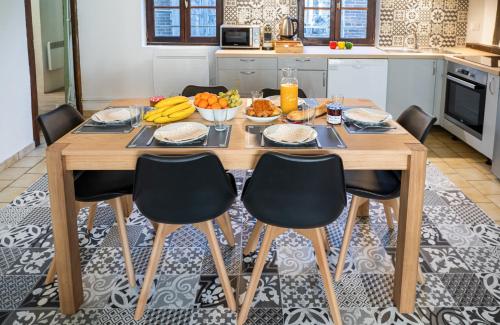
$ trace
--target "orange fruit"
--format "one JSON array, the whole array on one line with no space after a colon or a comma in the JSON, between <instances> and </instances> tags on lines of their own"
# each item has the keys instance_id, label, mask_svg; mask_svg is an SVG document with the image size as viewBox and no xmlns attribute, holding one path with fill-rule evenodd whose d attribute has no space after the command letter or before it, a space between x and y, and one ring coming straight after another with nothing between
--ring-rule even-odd
<instances>
[{"instance_id":1,"label":"orange fruit","mask_svg":"<svg viewBox=\"0 0 500 325\"><path fill-rule=\"evenodd\" d=\"M211 105L215 104L216 102L217 104L217 97L214 95L210 96L208 99L208 103Z\"/></svg>"},{"instance_id":2,"label":"orange fruit","mask_svg":"<svg viewBox=\"0 0 500 325\"><path fill-rule=\"evenodd\" d=\"M214 103L214 104L210 106L214 109L221 109L222 108L221 105L217 104L219 103Z\"/></svg>"},{"instance_id":3,"label":"orange fruit","mask_svg":"<svg viewBox=\"0 0 500 325\"><path fill-rule=\"evenodd\" d=\"M223 108L226 108L228 106L228 102L227 99L223 98L220 98L218 101L219 105Z\"/></svg>"},{"instance_id":4,"label":"orange fruit","mask_svg":"<svg viewBox=\"0 0 500 325\"><path fill-rule=\"evenodd\" d=\"M197 106L201 108L206 108L208 107L208 103L205 99L201 99L198 105Z\"/></svg>"},{"instance_id":5,"label":"orange fruit","mask_svg":"<svg viewBox=\"0 0 500 325\"><path fill-rule=\"evenodd\" d=\"M196 98L194 101L194 105L197 106L199 106L199 104L201 100L202 99Z\"/></svg>"},{"instance_id":6,"label":"orange fruit","mask_svg":"<svg viewBox=\"0 0 500 325\"><path fill-rule=\"evenodd\" d=\"M210 94L208 93L202 93L200 96L201 99L203 99L207 100L209 98Z\"/></svg>"}]
</instances>

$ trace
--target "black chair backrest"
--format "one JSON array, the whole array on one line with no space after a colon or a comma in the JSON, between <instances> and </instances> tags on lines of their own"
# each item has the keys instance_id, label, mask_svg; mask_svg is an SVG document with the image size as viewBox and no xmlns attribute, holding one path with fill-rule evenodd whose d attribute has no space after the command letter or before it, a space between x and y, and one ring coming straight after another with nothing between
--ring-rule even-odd
<instances>
[{"instance_id":1,"label":"black chair backrest","mask_svg":"<svg viewBox=\"0 0 500 325\"><path fill-rule=\"evenodd\" d=\"M166 156L142 155L137 162L134 189L134 201L141 212L148 218L157 222L172 224L184 224L202 222L217 217L228 210L237 195L218 157L210 152L192 155L180 156Z\"/></svg>"},{"instance_id":2,"label":"black chair backrest","mask_svg":"<svg viewBox=\"0 0 500 325\"><path fill-rule=\"evenodd\" d=\"M262 89L264 99L266 97L281 95L280 94L280 90L278 89L264 88L266 89ZM299 87L298 92L298 97L301 98L307 98L307 96L305 92L301 89Z\"/></svg>"},{"instance_id":3,"label":"black chair backrest","mask_svg":"<svg viewBox=\"0 0 500 325\"><path fill-rule=\"evenodd\" d=\"M430 131L432 127L435 123L437 119L424 111L420 107L413 105L403 111L397 120L398 123L402 126L417 139L423 144Z\"/></svg>"},{"instance_id":4,"label":"black chair backrest","mask_svg":"<svg viewBox=\"0 0 500 325\"><path fill-rule=\"evenodd\" d=\"M207 86L209 87L201 86L189 85L184 88L182 92L182 96L184 96L189 97L194 96L199 93L206 92L217 94L220 92L227 92L228 90L226 87L222 86Z\"/></svg>"},{"instance_id":5,"label":"black chair backrest","mask_svg":"<svg viewBox=\"0 0 500 325\"><path fill-rule=\"evenodd\" d=\"M312 228L327 225L336 219L342 212L346 204L346 194L342 159L337 155L313 156L294 156L271 152L267 152L261 157L252 176L246 183L242 196L242 200L250 214L268 224L291 228Z\"/></svg>"},{"instance_id":6,"label":"black chair backrest","mask_svg":"<svg viewBox=\"0 0 500 325\"><path fill-rule=\"evenodd\" d=\"M46 141L47 145L50 145L80 124L84 121L83 116L72 106L68 104L64 104L49 112L42 114L37 117L37 120Z\"/></svg>"}]
</instances>

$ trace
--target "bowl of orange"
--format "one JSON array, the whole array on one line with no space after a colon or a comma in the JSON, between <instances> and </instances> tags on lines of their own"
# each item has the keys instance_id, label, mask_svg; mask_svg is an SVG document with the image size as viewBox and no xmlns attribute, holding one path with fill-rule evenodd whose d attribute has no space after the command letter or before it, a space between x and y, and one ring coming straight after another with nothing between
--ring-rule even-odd
<instances>
[{"instance_id":1,"label":"bowl of orange","mask_svg":"<svg viewBox=\"0 0 500 325\"><path fill-rule=\"evenodd\" d=\"M226 120L230 120L234 118L242 105L234 107L229 107L229 103L227 98L224 98L215 94L206 92L202 93L199 93L194 96L192 100L195 107L202 117L206 120L210 121L214 121L214 115L213 110L217 110L222 109L227 110Z\"/></svg>"}]
</instances>

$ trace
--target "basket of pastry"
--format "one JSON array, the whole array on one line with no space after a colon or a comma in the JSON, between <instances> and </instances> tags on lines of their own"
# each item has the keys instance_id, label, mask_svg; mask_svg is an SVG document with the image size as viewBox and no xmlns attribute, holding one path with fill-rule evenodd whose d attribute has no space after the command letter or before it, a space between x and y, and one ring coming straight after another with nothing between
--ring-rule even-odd
<instances>
[{"instance_id":1,"label":"basket of pastry","mask_svg":"<svg viewBox=\"0 0 500 325\"><path fill-rule=\"evenodd\" d=\"M304 122L308 116L306 116L306 114L310 114L310 110L305 111L299 109L288 113L286 117L289 122L299 124ZM329 99L324 99L320 104L316 106L314 112L316 118L325 115L327 112L327 105L333 101Z\"/></svg>"},{"instance_id":2,"label":"basket of pastry","mask_svg":"<svg viewBox=\"0 0 500 325\"><path fill-rule=\"evenodd\" d=\"M246 118L247 118L255 122L265 123L270 122L279 118L281 114L281 110L277 106L273 104L271 100L265 99L255 99L252 104L252 106L248 107L246 111Z\"/></svg>"}]
</instances>

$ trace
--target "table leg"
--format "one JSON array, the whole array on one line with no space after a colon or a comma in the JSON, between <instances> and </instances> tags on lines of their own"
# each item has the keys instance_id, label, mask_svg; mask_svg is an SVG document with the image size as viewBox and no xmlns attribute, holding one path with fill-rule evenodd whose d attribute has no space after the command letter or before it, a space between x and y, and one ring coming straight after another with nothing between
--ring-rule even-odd
<instances>
[{"instance_id":1,"label":"table leg","mask_svg":"<svg viewBox=\"0 0 500 325\"><path fill-rule=\"evenodd\" d=\"M396 254L393 300L401 313L412 313L415 308L417 272L420 243L422 216L425 184L426 168L426 160L427 152L425 146L418 144L407 144L411 150L411 154L408 158L408 168L402 174L400 205Z\"/></svg>"},{"instance_id":2,"label":"table leg","mask_svg":"<svg viewBox=\"0 0 500 325\"><path fill-rule=\"evenodd\" d=\"M75 213L74 180L72 171L65 170L64 162L61 153L66 144L60 144L56 143L48 147L47 152L47 164L51 209L53 230L55 249L55 262L58 275L60 308L62 313L67 315L74 314L79 308L83 300L83 294L79 246L77 226L77 219Z\"/></svg>"}]
</instances>

